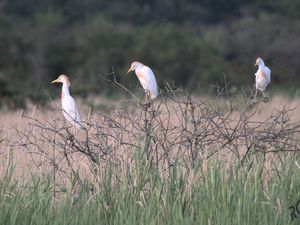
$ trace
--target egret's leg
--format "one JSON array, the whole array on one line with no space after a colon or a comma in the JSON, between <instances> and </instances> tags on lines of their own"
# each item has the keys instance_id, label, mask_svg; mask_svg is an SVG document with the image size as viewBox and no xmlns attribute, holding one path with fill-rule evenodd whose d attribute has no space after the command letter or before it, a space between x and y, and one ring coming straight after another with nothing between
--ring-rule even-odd
<instances>
[{"instance_id":1,"label":"egret's leg","mask_svg":"<svg viewBox=\"0 0 300 225\"><path fill-rule=\"evenodd\" d=\"M148 101L148 93L145 94L144 102L147 103Z\"/></svg>"},{"instance_id":2,"label":"egret's leg","mask_svg":"<svg viewBox=\"0 0 300 225\"><path fill-rule=\"evenodd\" d=\"M256 100L257 94L257 89L255 89L254 102Z\"/></svg>"},{"instance_id":3,"label":"egret's leg","mask_svg":"<svg viewBox=\"0 0 300 225\"><path fill-rule=\"evenodd\" d=\"M150 91L147 91L146 94L145 99L145 103L146 103L150 102L151 98L151 96Z\"/></svg>"},{"instance_id":4,"label":"egret's leg","mask_svg":"<svg viewBox=\"0 0 300 225\"><path fill-rule=\"evenodd\" d=\"M269 100L269 98L265 95L263 91L262 92L264 98L264 102L268 102Z\"/></svg>"}]
</instances>

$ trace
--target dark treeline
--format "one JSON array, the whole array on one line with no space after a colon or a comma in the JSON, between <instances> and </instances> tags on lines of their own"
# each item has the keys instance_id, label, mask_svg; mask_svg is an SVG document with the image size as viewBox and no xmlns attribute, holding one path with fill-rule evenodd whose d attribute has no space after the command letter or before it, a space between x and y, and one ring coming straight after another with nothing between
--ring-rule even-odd
<instances>
[{"instance_id":1,"label":"dark treeline","mask_svg":"<svg viewBox=\"0 0 300 225\"><path fill-rule=\"evenodd\" d=\"M97 75L101 74L105 76L111 72L113 67L120 82L124 83L134 89L137 81L133 74L127 76L126 72L132 60L138 60L150 66L154 71L161 86L166 82L172 82L190 91L212 93L214 84L224 82L224 74L235 91L242 86L251 86L254 80L254 63L257 56L261 56L272 71L272 88L280 87L284 90L296 90L300 83L300 0L255 0L251 1L241 0L197 0L166 0L162 1L128 0L121 1L113 0L45 0L41 1L31 0L0 0L0 86L1 104L8 103L12 106L21 106L26 98L36 102L46 100L56 89L50 85L50 81L62 73L69 75L72 83L73 94L84 96L91 93L111 96L116 94L116 89L112 88Z\"/></svg>"}]
</instances>

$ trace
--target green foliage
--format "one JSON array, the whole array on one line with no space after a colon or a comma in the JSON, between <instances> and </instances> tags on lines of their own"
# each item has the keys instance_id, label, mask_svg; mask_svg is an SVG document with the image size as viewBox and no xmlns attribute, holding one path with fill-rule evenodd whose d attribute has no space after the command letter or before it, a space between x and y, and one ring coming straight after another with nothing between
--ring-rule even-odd
<instances>
[{"instance_id":1,"label":"green foliage","mask_svg":"<svg viewBox=\"0 0 300 225\"><path fill-rule=\"evenodd\" d=\"M289 162L297 159L282 155L281 167L277 167L277 172L271 176L267 175L262 161L257 157L258 163L248 162L243 167L233 166L228 170L224 170L222 163L214 161L209 162L205 171L201 166L194 171L197 175L194 179L188 176L182 171L175 167L171 169L169 177L162 177L155 168L150 168L142 165L146 162L141 151L137 151L136 160L137 168L133 170L127 169L126 173L114 171L113 166L103 174L103 178L97 192L92 195L93 186L87 182L83 183L75 199L71 190L67 188L54 202L53 195L53 185L50 179L42 180L33 176L31 180L24 184L24 180L13 181L13 165L8 163L7 172L0 182L0 220L1 224L120 224L239 224L293 224L290 215L289 206L294 204L298 201L300 194L299 188L300 178L297 174L299 169ZM114 179L114 175L121 175L123 182L118 179Z\"/></svg>"},{"instance_id":2,"label":"green foliage","mask_svg":"<svg viewBox=\"0 0 300 225\"><path fill-rule=\"evenodd\" d=\"M300 82L298 61L299 55L299 14L300 6L298 1L262 1L258 0L250 2L233 0L225 1L197 1L193 0L185 1L174 0L162 1L139 1L135 0L119 1L115 0L107 1L57 1L6 1L1 5L0 24L0 66L1 104L9 104L13 106L21 106L25 99L29 98L34 101L46 101L48 94L57 96L57 88L48 85L50 81L62 73L68 74L72 82L72 91L77 95L85 96L91 93L111 95L115 95L115 91L99 78L99 74L106 76L114 68L120 81L127 84L132 89L136 86L137 78L125 74L132 60L138 60L150 66L154 71L161 87L165 82L172 82L189 90L199 92L206 92L211 89L211 85L223 80L223 73L234 87L253 85L255 68L253 66L256 56L261 56L272 71L272 88L284 84L298 88Z\"/></svg>"}]
</instances>

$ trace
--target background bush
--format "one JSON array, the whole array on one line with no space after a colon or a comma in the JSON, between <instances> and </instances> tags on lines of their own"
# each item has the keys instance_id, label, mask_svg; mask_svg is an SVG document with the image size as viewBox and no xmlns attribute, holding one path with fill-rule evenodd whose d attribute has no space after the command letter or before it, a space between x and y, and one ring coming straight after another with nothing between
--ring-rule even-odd
<instances>
[{"instance_id":1,"label":"background bush","mask_svg":"<svg viewBox=\"0 0 300 225\"><path fill-rule=\"evenodd\" d=\"M132 60L139 60L150 66L154 71L161 86L166 82L174 82L178 85L196 93L213 92L210 85L223 81L224 73L231 85L238 87L252 85L254 78L253 74L256 70L253 66L256 57L261 56L272 71L272 83L271 87L292 93L300 84L299 72L300 44L299 36L300 32L300 3L295 0L262 1L257 0L250 2L233 0L225 1L181 1L177 0L159 1L128 0L124 1L98 1L94 0L86 1L75 0L55 1L46 0L41 2L17 0L13 1L3 1L0 5L0 67L1 101L14 106L21 106L27 98L36 101L45 101L50 93L58 89L49 87L49 82L60 74L65 73L71 77L73 94L85 96L90 93L112 95L117 94L97 75L110 73L113 67L121 82L127 83L131 87L135 87L137 80L134 76L125 74Z\"/></svg>"}]
</instances>

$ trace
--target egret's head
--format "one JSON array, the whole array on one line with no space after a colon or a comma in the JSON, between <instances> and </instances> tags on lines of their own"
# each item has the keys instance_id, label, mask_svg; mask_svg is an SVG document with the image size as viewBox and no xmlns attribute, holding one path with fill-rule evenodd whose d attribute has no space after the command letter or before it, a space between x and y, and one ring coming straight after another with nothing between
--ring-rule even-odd
<instances>
[{"instance_id":1,"label":"egret's head","mask_svg":"<svg viewBox=\"0 0 300 225\"><path fill-rule=\"evenodd\" d=\"M57 78L57 79L52 81L51 83L59 83L68 84L66 85L70 86L70 82L67 76L63 74L61 75Z\"/></svg>"},{"instance_id":2,"label":"egret's head","mask_svg":"<svg viewBox=\"0 0 300 225\"><path fill-rule=\"evenodd\" d=\"M131 71L133 71L139 67L144 65L143 64L139 62L135 61L131 63L131 67L130 68L127 72L128 73Z\"/></svg>"},{"instance_id":3,"label":"egret's head","mask_svg":"<svg viewBox=\"0 0 300 225\"><path fill-rule=\"evenodd\" d=\"M259 56L256 60L255 66L258 66L264 64L263 60L262 60Z\"/></svg>"}]
</instances>

